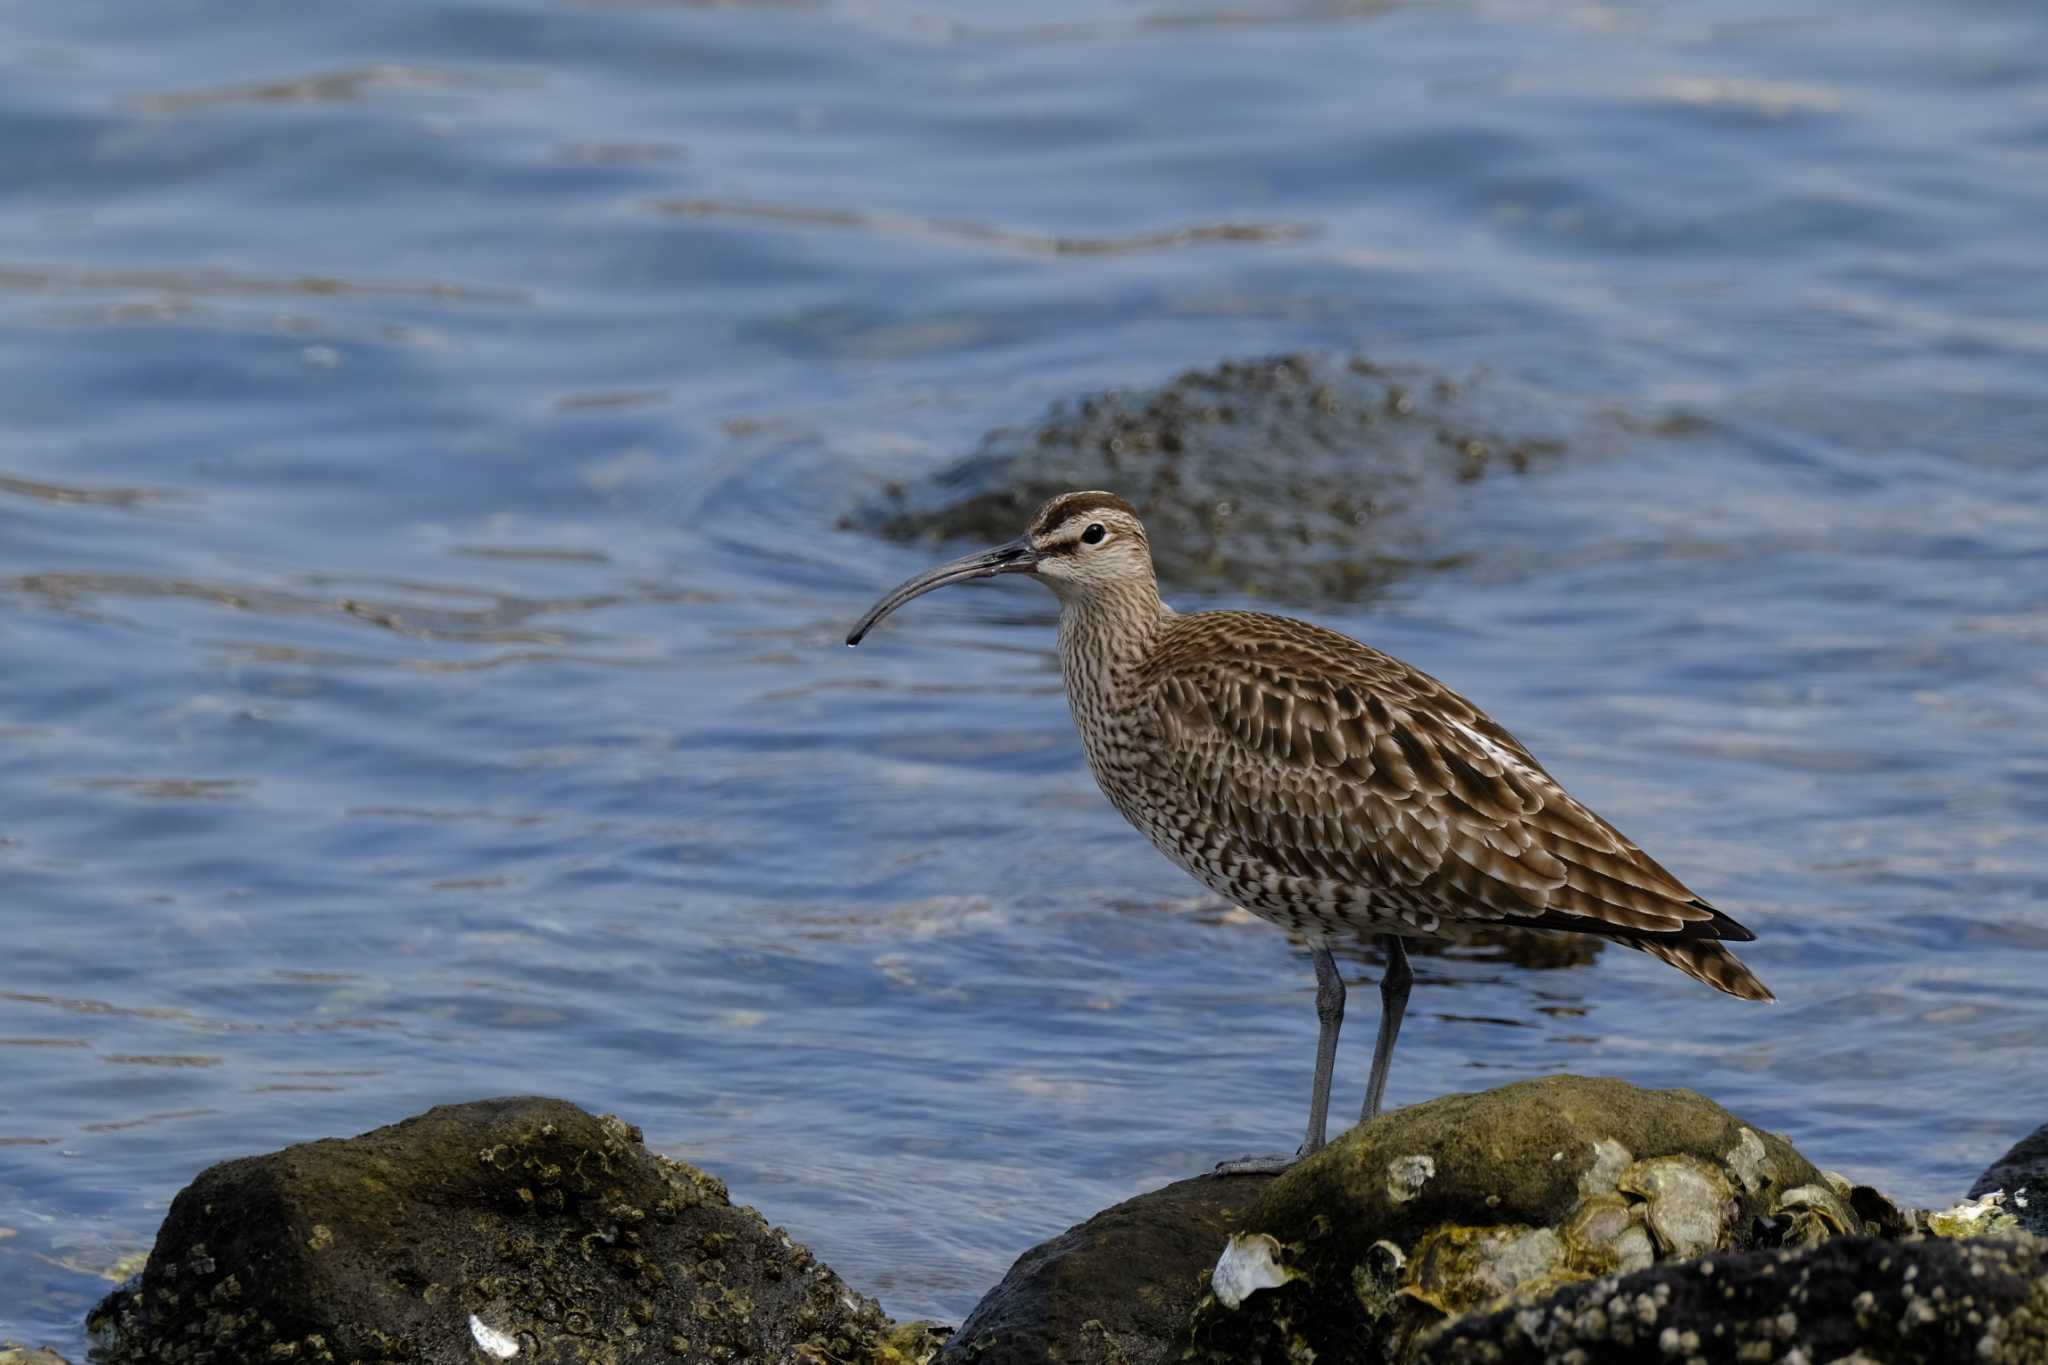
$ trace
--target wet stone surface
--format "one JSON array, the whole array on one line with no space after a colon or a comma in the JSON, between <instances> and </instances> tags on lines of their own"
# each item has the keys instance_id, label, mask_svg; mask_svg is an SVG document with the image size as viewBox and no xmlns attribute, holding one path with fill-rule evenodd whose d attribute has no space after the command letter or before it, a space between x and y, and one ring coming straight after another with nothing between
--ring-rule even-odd
<instances>
[{"instance_id":1,"label":"wet stone surface","mask_svg":"<svg viewBox=\"0 0 2048 1365\"><path fill-rule=\"evenodd\" d=\"M1113 391L1056 409L1036 428L993 431L977 451L921 484L891 486L843 520L899 540L992 543L1013 538L1044 499L1072 489L1106 488L1135 504L1148 525L1162 582L1167 589L1230 590L1281 602L1350 601L1443 552L1432 540L1433 508L1453 497L1459 486L1491 475L1525 475L1573 446L1601 441L1589 429L1569 430L1555 399L1523 395L1496 378L1455 379L1377 365L1369 360L1289 355L1187 372L1157 389Z\"/></svg>"},{"instance_id":2,"label":"wet stone surface","mask_svg":"<svg viewBox=\"0 0 2048 1365\"><path fill-rule=\"evenodd\" d=\"M1207 1287L1211 1268L1246 1207L1268 1183L1268 1177L1202 1177L1179 1182L1124 1202L1025 1253L954 1334L940 1360L948 1365L1031 1365L1052 1359L1079 1365L1149 1365L1178 1357L1178 1338L1189 1310Z\"/></svg>"},{"instance_id":3,"label":"wet stone surface","mask_svg":"<svg viewBox=\"0 0 2048 1365\"><path fill-rule=\"evenodd\" d=\"M1919 1239L1901 1242L1850 1236L1819 1245L1713 1256L1568 1286L1543 1303L1466 1317L1419 1341L1415 1360L1433 1365L1626 1365L1658 1359L1693 1365L1736 1365L1740 1362L1883 1362L1887 1365L1947 1365L1968 1360L1986 1365L2037 1365L2048 1358L2048 1243L1988 1239L1966 1242Z\"/></svg>"},{"instance_id":4,"label":"wet stone surface","mask_svg":"<svg viewBox=\"0 0 2048 1365\"><path fill-rule=\"evenodd\" d=\"M553 1362L710 1362L743 1359L905 1362L923 1359L918 1328L896 1329L877 1307L750 1208L734 1206L719 1179L646 1151L635 1128L558 1100L514 1098L445 1106L352 1139L314 1142L210 1167L176 1197L139 1282L115 1291L95 1313L92 1328L110 1365L237 1365L258 1360L468 1365L487 1358Z\"/></svg>"}]
</instances>

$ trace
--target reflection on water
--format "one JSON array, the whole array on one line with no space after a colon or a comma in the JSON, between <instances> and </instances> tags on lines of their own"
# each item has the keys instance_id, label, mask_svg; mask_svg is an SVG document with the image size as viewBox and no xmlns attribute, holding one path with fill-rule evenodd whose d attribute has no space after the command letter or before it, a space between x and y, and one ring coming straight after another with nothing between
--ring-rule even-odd
<instances>
[{"instance_id":1,"label":"reflection on water","mask_svg":"<svg viewBox=\"0 0 2048 1365\"><path fill-rule=\"evenodd\" d=\"M1286 242L1310 235L1309 230L1297 225L1220 223L1130 234L1113 238L1054 236L1022 232L970 222L913 218L755 202L685 199L659 201L656 206L663 212L693 218L734 217L795 226L845 228L884 235L919 238L1033 253L1060 255L1110 255L1218 243Z\"/></svg>"},{"instance_id":2,"label":"reflection on water","mask_svg":"<svg viewBox=\"0 0 2048 1365\"><path fill-rule=\"evenodd\" d=\"M324 275L266 276L224 270L170 267L126 269L92 268L34 268L0 264L0 290L30 295L148 291L200 297L305 296L312 298L363 296L465 303L520 304L531 302L527 293L516 288L344 278Z\"/></svg>"},{"instance_id":3,"label":"reflection on water","mask_svg":"<svg viewBox=\"0 0 2048 1365\"><path fill-rule=\"evenodd\" d=\"M1114 1200L1295 1133L1315 1036L1308 962L1280 932L1203 896L1108 810L1084 772L1051 655L1052 601L1026 582L942 594L858 656L838 644L862 606L929 556L840 524L985 445L1032 462L1031 427L1054 404L1268 354L1317 352L1513 394L1516 431L1597 426L1528 476L1458 481L1396 516L1401 574L1308 613L1410 659L1486 705L1575 790L1760 937L1743 954L1785 1003L1744 1007L1635 954L1552 940L1467 942L1422 955L1391 1102L1568 1068L1704 1090L1829 1165L1918 1202L1950 1198L2041 1114L2048 890L2043 447L2048 186L2013 169L2043 148L2048 16L2021 6L1771 8L1724 0L1669 15L1543 5L1062 4L1007 19L962 6L536 4L300 11L254 27L232 8L32 7L0 50L0 413L0 938L0 1334L83 1350L78 1323L200 1165L483 1095L537 1090L628 1115L657 1147L705 1164L897 1313L957 1318L1023 1247ZM1303 498L1252 432L1238 463L1282 505ZM1361 1092L1371 1025L1355 1018L1339 1061L1339 1105ZM1367 989L1379 966L1364 944L1344 964Z\"/></svg>"},{"instance_id":4,"label":"reflection on water","mask_svg":"<svg viewBox=\"0 0 2048 1365\"><path fill-rule=\"evenodd\" d=\"M189 113L240 104L352 102L387 93L476 89L536 89L542 82L536 73L492 74L413 65L378 64L369 66L325 72L292 79L241 84L137 97L130 104L142 113L161 115Z\"/></svg>"},{"instance_id":5,"label":"reflection on water","mask_svg":"<svg viewBox=\"0 0 2048 1365\"><path fill-rule=\"evenodd\" d=\"M155 490L140 488L82 488L0 475L0 493L61 504L86 504L99 506L128 507L160 499L163 495Z\"/></svg>"}]
</instances>

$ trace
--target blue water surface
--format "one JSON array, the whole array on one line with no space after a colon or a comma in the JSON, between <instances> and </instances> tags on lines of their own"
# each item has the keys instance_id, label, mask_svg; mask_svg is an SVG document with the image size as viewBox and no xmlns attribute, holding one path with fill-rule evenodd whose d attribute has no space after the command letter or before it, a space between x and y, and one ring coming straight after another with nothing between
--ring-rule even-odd
<instances>
[{"instance_id":1,"label":"blue water surface","mask_svg":"<svg viewBox=\"0 0 2048 1365\"><path fill-rule=\"evenodd\" d=\"M1120 1197L1298 1137L1315 1032L1307 958L1281 934L1211 901L1115 818L1084 771L1051 656L1052 599L1017 581L922 600L852 655L838 641L868 599L929 556L837 527L887 480L916 480L1054 401L1276 350L1341 353L1497 381L1609 435L1523 476L1485 477L1430 514L1441 563L1376 600L1312 613L1426 667L1495 712L1582 796L1760 936L1744 953L1783 1003L1734 1003L1632 953L1540 971L1476 950L1425 959L1389 1094L1395 1104L1565 1068L1700 1089L1829 1166L1919 1203L1944 1202L2048 1110L2048 482L2048 9L1998 1L1368 4L1329 0L1072 0L1026 9L872 0L740 5L381 0L334 6L15 1L0 9L0 1334L83 1353L82 1314L148 1247L170 1197L204 1164L480 1096L538 1091L627 1116L659 1150L705 1165L896 1314L958 1319L1021 1249ZM1362 1091L1370 988L1340 1063L1340 1109Z\"/></svg>"}]
</instances>

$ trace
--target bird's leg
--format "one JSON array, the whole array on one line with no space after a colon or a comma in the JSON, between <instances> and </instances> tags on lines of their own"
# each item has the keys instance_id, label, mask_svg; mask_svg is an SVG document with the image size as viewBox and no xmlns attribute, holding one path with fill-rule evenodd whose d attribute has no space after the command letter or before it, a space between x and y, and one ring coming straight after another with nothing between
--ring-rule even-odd
<instances>
[{"instance_id":1,"label":"bird's leg","mask_svg":"<svg viewBox=\"0 0 2048 1365\"><path fill-rule=\"evenodd\" d=\"M1343 1018L1346 990L1334 958L1326 944L1318 942L1314 948L1313 960L1317 981L1316 1003L1319 1031L1307 1133L1298 1155L1311 1156L1325 1145L1327 1116L1338 1040Z\"/></svg>"},{"instance_id":2,"label":"bird's leg","mask_svg":"<svg viewBox=\"0 0 2048 1365\"><path fill-rule=\"evenodd\" d=\"M1382 1011L1365 1101L1361 1113L1361 1122L1369 1121L1379 1113L1392 1054L1403 1017L1413 977L1402 937L1384 933L1378 938L1387 959L1381 983Z\"/></svg>"},{"instance_id":3,"label":"bird's leg","mask_svg":"<svg viewBox=\"0 0 2048 1365\"><path fill-rule=\"evenodd\" d=\"M1215 1174L1274 1174L1319 1151L1325 1144L1327 1117L1337 1046L1343 1015L1346 990L1335 960L1326 944L1317 942L1312 956L1317 980L1316 1004L1319 1032L1308 1126L1302 1146L1293 1155L1250 1156L1217 1163Z\"/></svg>"}]
</instances>

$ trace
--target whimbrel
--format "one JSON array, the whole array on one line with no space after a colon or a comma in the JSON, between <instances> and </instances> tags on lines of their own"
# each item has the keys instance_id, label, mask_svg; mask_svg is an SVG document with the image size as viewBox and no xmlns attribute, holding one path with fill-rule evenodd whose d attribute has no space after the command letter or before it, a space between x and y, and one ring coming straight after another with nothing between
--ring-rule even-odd
<instances>
[{"instance_id":1,"label":"whimbrel","mask_svg":"<svg viewBox=\"0 0 2048 1365\"><path fill-rule=\"evenodd\" d=\"M1648 952L1720 992L1755 1001L1774 997L1723 944L1755 935L1699 898L1605 820L1572 797L1507 730L1462 696L1414 667L1343 635L1293 618L1234 610L1180 615L1161 601L1146 533L1133 507L1111 492L1086 491L1054 497L1038 511L1021 539L939 566L900 585L875 604L846 637L853 646L896 607L945 584L1011 573L1035 574L1059 599L1058 647L1065 687L1090 768L1107 799L1165 855L1218 895L1305 938L1313 948L1319 1033L1304 1157L1324 1146L1330 1087L1346 992L1329 945L1336 938L1376 936L1385 956L1381 1015L1361 1121L1377 1115L1412 979L1403 940L1439 936L1458 926L1505 925L1602 936ZM1232 1170L1277 1169L1291 1157L1225 1163Z\"/></svg>"}]
</instances>

